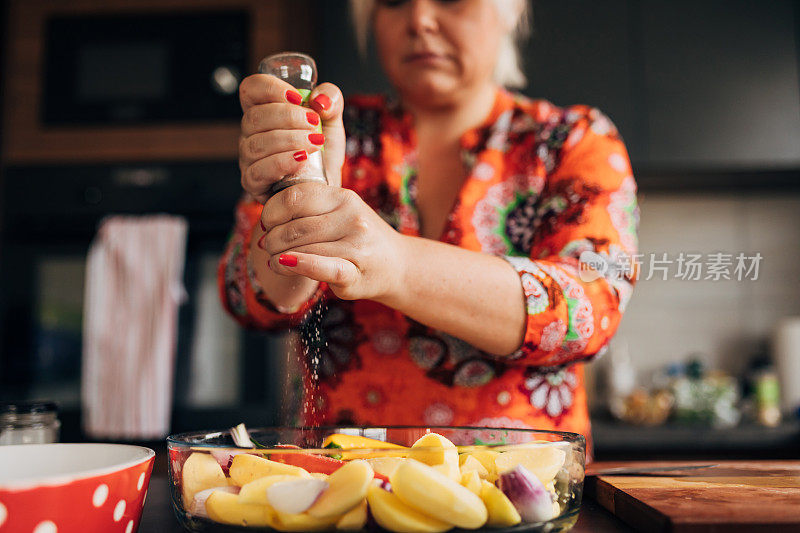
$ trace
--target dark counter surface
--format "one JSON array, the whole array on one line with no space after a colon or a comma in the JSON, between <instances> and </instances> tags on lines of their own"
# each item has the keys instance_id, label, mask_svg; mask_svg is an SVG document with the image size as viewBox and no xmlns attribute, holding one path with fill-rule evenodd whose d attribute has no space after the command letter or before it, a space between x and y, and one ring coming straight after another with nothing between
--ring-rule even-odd
<instances>
[{"instance_id":1,"label":"dark counter surface","mask_svg":"<svg viewBox=\"0 0 800 533\"><path fill-rule=\"evenodd\" d=\"M163 476L153 476L150 483L139 529L139 533L182 533L186 531L180 526L171 506L168 479ZM632 530L591 499L584 499L578 521L571 531L577 533L627 532Z\"/></svg>"}]
</instances>

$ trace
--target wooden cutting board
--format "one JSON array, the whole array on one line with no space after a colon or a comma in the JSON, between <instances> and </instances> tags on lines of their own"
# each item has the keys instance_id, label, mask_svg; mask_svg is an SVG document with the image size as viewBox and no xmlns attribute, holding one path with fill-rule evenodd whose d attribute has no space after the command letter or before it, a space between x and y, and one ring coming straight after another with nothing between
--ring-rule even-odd
<instances>
[{"instance_id":1,"label":"wooden cutting board","mask_svg":"<svg viewBox=\"0 0 800 533\"><path fill-rule=\"evenodd\" d=\"M619 518L640 531L653 532L737 532L768 531L772 533L785 531L800 532L800 461L715 461L693 462L682 461L678 462L612 462L594 463L587 469L621 466L652 467L714 463L719 465L709 469L654 475L586 477L585 493Z\"/></svg>"}]
</instances>

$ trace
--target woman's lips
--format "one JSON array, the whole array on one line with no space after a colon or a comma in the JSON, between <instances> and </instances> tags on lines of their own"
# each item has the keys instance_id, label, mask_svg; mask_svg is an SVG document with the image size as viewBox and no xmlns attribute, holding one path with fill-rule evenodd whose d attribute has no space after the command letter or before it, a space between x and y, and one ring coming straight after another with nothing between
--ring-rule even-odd
<instances>
[{"instance_id":1,"label":"woman's lips","mask_svg":"<svg viewBox=\"0 0 800 533\"><path fill-rule=\"evenodd\" d=\"M429 52L422 52L418 53L414 53L407 55L404 59L406 63L429 64L431 65L441 63L447 61L447 57L443 55Z\"/></svg>"}]
</instances>

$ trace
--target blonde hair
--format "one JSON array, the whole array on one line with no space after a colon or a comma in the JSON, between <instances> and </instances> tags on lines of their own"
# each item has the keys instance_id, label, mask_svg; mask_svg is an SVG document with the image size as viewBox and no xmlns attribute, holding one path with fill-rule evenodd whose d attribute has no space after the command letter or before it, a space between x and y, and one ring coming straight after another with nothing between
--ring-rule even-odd
<instances>
[{"instance_id":1,"label":"blonde hair","mask_svg":"<svg viewBox=\"0 0 800 533\"><path fill-rule=\"evenodd\" d=\"M494 81L502 86L514 88L522 88L528 83L521 64L520 48L526 41L530 33L530 25L529 6L527 0L494 0L495 5L502 22L508 29L502 37L498 49L498 54L493 75ZM362 57L366 56L371 26L371 20L375 5L375 0L349 0L350 9L358 47Z\"/></svg>"}]
</instances>

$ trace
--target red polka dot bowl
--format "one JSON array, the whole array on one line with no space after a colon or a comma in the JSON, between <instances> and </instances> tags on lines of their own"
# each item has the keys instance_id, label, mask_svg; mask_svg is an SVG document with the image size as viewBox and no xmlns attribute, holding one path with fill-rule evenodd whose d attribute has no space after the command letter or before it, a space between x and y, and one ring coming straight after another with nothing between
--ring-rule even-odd
<instances>
[{"instance_id":1,"label":"red polka dot bowl","mask_svg":"<svg viewBox=\"0 0 800 533\"><path fill-rule=\"evenodd\" d=\"M89 443L85 444L52 444L0 446L0 533L83 533L88 532L131 533L137 530L140 519L155 455L154 451L140 446Z\"/></svg>"}]
</instances>

